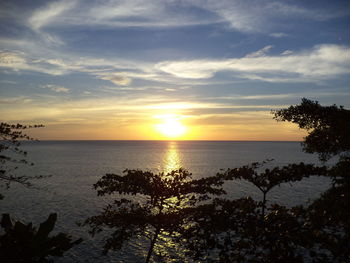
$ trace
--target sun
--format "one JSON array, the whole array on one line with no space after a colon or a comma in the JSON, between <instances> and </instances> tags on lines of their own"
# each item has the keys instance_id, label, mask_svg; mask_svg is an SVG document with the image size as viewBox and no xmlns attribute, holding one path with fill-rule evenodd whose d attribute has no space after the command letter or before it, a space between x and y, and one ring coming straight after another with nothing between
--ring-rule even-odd
<instances>
[{"instance_id":1,"label":"sun","mask_svg":"<svg viewBox=\"0 0 350 263\"><path fill-rule=\"evenodd\" d=\"M180 137L186 133L187 129L179 120L173 117L165 117L167 118L162 118L163 120L163 122L156 125L156 129L163 135L169 138L176 138Z\"/></svg>"}]
</instances>

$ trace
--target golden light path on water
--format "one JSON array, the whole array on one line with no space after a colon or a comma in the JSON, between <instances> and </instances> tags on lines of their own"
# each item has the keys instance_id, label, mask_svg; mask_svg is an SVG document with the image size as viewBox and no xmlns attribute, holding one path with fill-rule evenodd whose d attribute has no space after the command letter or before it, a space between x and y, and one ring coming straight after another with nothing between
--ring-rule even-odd
<instances>
[{"instance_id":1,"label":"golden light path on water","mask_svg":"<svg viewBox=\"0 0 350 263\"><path fill-rule=\"evenodd\" d=\"M167 173L180 168L181 166L182 168L180 157L178 150L177 142L173 141L169 141L168 146L168 148L164 158L163 165L164 168L163 169L164 173Z\"/></svg>"},{"instance_id":2,"label":"golden light path on water","mask_svg":"<svg viewBox=\"0 0 350 263\"><path fill-rule=\"evenodd\" d=\"M154 255L156 259L160 254L164 261L165 258L167 262L179 262L179 258L183 262L187 262L185 256L183 249L180 245L173 241L169 233L164 232L159 235L157 243L154 249ZM178 145L176 141L169 141L168 144L167 150L165 153L161 167L161 171L165 174L178 169L182 167L181 159L180 154L178 149ZM173 202L175 203L177 199L174 196L173 200L167 200L170 204ZM171 234L174 235L175 233Z\"/></svg>"}]
</instances>

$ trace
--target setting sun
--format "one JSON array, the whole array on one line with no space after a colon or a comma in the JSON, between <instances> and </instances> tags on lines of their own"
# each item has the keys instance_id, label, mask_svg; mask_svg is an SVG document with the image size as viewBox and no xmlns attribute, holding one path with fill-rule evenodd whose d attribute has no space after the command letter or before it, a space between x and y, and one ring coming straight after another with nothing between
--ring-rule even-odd
<instances>
[{"instance_id":1,"label":"setting sun","mask_svg":"<svg viewBox=\"0 0 350 263\"><path fill-rule=\"evenodd\" d=\"M170 138L177 138L185 134L187 130L187 129L179 120L174 117L170 117L164 118L163 116L163 122L156 125L156 127L157 131L161 133L163 135Z\"/></svg>"}]
</instances>

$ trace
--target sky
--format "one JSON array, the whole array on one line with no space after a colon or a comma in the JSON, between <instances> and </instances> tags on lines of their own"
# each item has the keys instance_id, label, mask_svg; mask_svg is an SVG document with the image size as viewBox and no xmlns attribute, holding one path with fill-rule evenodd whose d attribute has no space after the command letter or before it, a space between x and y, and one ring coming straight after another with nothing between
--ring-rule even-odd
<instances>
[{"instance_id":1,"label":"sky","mask_svg":"<svg viewBox=\"0 0 350 263\"><path fill-rule=\"evenodd\" d=\"M101 1L77 0L43 1L0 1L0 120L11 123L43 124L46 128L35 129L30 133L42 140L147 140L168 139L203 140L301 140L306 133L293 124L276 122L270 111L300 103L302 97L318 101L324 105L338 104L350 108L350 1L344 0L272 1L266 0L147 0Z\"/></svg>"}]
</instances>

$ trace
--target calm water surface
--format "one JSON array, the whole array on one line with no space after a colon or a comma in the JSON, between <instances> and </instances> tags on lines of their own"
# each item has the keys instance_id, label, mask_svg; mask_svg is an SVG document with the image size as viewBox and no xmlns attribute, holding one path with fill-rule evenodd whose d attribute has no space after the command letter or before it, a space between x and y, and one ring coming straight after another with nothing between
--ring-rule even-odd
<instances>
[{"instance_id":1,"label":"calm water surface","mask_svg":"<svg viewBox=\"0 0 350 263\"><path fill-rule=\"evenodd\" d=\"M36 181L36 189L27 189L13 184L9 190L4 192L5 198L0 204L0 213L11 213L14 217L26 221L32 221L36 225L46 219L49 213L57 212L59 217L56 226L56 231L65 231L76 237L84 237L84 242L67 253L65 257L56 262L142 262L145 252L143 248L149 244L137 240L118 253L111 253L106 256L101 256L102 237L93 239L86 233L86 229L78 227L76 223L98 213L112 197L103 198L97 197L92 185L106 173L120 173L125 169L145 169L155 171L168 171L183 167L193 173L193 177L197 178L214 175L221 169L232 168L267 159L275 159L268 166L284 165L297 162L318 163L317 156L303 153L299 142L273 142L171 141L42 141L40 142L27 142L22 145L28 152L28 160L34 162L35 166L19 170L18 173L53 175L49 178ZM282 204L287 205L305 204L310 199L317 198L321 192L329 187L329 181L324 178L312 177L297 183L283 185L274 189L268 197L269 201L277 201ZM226 185L229 197L234 198L250 195L258 199L261 195L253 186L248 183L237 181Z\"/></svg>"}]
</instances>

